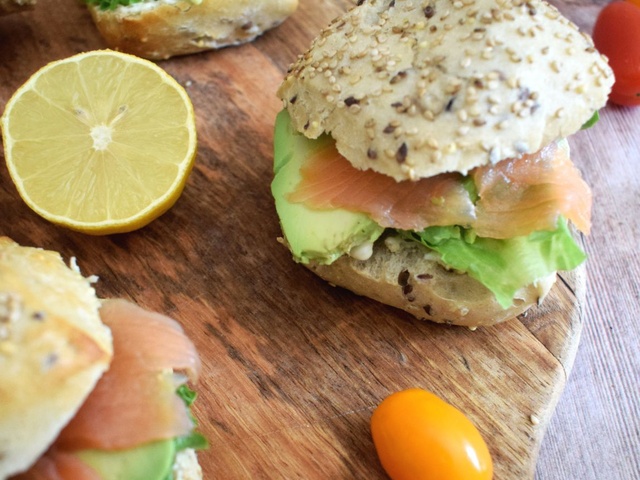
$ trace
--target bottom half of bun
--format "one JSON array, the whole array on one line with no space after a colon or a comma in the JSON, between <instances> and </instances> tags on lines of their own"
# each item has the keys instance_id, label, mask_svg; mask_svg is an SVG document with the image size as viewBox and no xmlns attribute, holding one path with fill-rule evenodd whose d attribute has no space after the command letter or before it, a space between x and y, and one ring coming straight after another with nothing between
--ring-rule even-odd
<instances>
[{"instance_id":1,"label":"bottom half of bun","mask_svg":"<svg viewBox=\"0 0 640 480\"><path fill-rule=\"evenodd\" d=\"M498 303L493 293L479 282L466 274L450 270L442 265L437 255L418 243L404 241L394 237L383 237L375 243L372 256L367 260L356 260L346 254L330 265L308 264L308 268L331 284L345 288L355 293L403 310L422 320L471 327L488 326L511 319L521 314L544 298L555 282L556 276L555 272L548 277L517 291L512 306L505 309Z\"/></svg>"},{"instance_id":2,"label":"bottom half of bun","mask_svg":"<svg viewBox=\"0 0 640 480\"><path fill-rule=\"evenodd\" d=\"M178 452L172 469L173 471L173 480L202 480L203 476L201 467L198 461L197 455L194 449L189 448Z\"/></svg>"}]
</instances>

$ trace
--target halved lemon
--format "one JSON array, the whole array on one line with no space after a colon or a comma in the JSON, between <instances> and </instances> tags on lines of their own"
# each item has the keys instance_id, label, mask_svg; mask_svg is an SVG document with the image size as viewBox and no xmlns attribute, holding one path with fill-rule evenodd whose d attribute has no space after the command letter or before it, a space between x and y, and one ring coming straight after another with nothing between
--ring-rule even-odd
<instances>
[{"instance_id":1,"label":"halved lemon","mask_svg":"<svg viewBox=\"0 0 640 480\"><path fill-rule=\"evenodd\" d=\"M110 50L100 50L83 53L48 64L37 72L17 90L7 104L1 120L5 157L8 169L20 195L30 208L47 220L71 229L97 235L131 231L147 224L169 209L181 194L194 162L197 147L195 119L192 103L183 87L164 70L152 62Z\"/></svg>"}]
</instances>

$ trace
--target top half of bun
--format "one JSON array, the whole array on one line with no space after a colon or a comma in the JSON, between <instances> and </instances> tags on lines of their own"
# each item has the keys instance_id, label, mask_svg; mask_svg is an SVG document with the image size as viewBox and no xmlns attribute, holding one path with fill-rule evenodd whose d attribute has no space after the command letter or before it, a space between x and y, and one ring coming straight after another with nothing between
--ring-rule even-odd
<instances>
[{"instance_id":1,"label":"top half of bun","mask_svg":"<svg viewBox=\"0 0 640 480\"><path fill-rule=\"evenodd\" d=\"M90 282L75 269L67 267L58 253L19 245L4 236L0 238L0 480L26 469L43 453L73 416L109 365L112 355L112 340L110 330L101 322L99 314L100 303Z\"/></svg>"},{"instance_id":2,"label":"top half of bun","mask_svg":"<svg viewBox=\"0 0 640 480\"><path fill-rule=\"evenodd\" d=\"M606 101L614 78L605 58L597 52L591 39L549 4L538 0L362 0L343 16L334 20L313 42L309 50L294 63L278 92L290 114L295 128L311 139L328 132L335 139L338 150L357 168L374 170L401 180L422 178L449 171L465 172L477 166L536 151L552 141L576 132Z\"/></svg>"}]
</instances>

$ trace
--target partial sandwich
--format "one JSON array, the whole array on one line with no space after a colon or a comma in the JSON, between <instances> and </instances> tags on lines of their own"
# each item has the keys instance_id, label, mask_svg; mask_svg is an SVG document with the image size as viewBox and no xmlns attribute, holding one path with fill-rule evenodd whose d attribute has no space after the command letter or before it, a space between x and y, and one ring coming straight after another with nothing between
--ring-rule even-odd
<instances>
[{"instance_id":1,"label":"partial sandwich","mask_svg":"<svg viewBox=\"0 0 640 480\"><path fill-rule=\"evenodd\" d=\"M155 313L148 312L125 300L98 300L91 282L76 269L67 267L57 252L21 246L5 237L0 237L0 429L0 479L33 480L40 479L109 480L119 478L147 480L164 480L171 475L177 480L200 480L202 475L195 450L207 444L197 431L189 407L196 396L185 382L197 380L201 365L195 348L175 321Z\"/></svg>"},{"instance_id":2,"label":"partial sandwich","mask_svg":"<svg viewBox=\"0 0 640 480\"><path fill-rule=\"evenodd\" d=\"M405 310L418 318L471 327L494 324L515 317L543 299L555 281L557 271L575 269L586 257L573 235L576 229L586 234L590 230L591 191L572 162L566 137L595 121L599 109L605 105L614 78L605 58L595 50L592 40L548 3L501 0L453 1L364 0L329 25L291 67L278 93L285 107L276 120L273 192L285 243L297 260L331 283Z\"/></svg>"},{"instance_id":3,"label":"partial sandwich","mask_svg":"<svg viewBox=\"0 0 640 480\"><path fill-rule=\"evenodd\" d=\"M176 56L243 44L252 41L266 31L279 25L297 9L298 0L136 0L132 1L118 0L87 0L91 15L100 33L110 48L152 60L161 60Z\"/></svg>"}]
</instances>

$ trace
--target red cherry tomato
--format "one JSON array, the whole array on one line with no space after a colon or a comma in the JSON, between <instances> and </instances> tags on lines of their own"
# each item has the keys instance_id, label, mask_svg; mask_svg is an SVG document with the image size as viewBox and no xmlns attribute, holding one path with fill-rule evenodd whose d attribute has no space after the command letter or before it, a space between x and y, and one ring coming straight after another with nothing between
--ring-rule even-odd
<instances>
[{"instance_id":1,"label":"red cherry tomato","mask_svg":"<svg viewBox=\"0 0 640 480\"><path fill-rule=\"evenodd\" d=\"M493 466L491 457L485 442L476 428L467 417L458 410L435 395L424 390L416 388L401 391L388 396L375 410L371 419L371 431L375 447L383 467L392 480L431 480L435 479L458 480L491 480L493 473Z\"/></svg>"},{"instance_id":2,"label":"red cherry tomato","mask_svg":"<svg viewBox=\"0 0 640 480\"><path fill-rule=\"evenodd\" d=\"M640 5L640 0L631 0L629 1L615 1L609 4L602 9L596 21L593 32L593 38L596 48L602 53L608 57L610 65L614 72L615 82L609 98L612 102L622 105L640 105Z\"/></svg>"}]
</instances>

